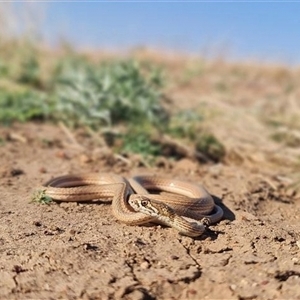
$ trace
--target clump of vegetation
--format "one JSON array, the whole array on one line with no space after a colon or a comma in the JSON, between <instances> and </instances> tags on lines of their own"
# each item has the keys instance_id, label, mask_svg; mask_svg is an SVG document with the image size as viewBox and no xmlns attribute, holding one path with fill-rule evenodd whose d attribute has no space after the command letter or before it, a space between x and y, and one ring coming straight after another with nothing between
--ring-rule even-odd
<instances>
[{"instance_id":1,"label":"clump of vegetation","mask_svg":"<svg viewBox=\"0 0 300 300\"><path fill-rule=\"evenodd\" d=\"M224 155L215 137L199 135L203 118L200 114L194 111L183 111L171 116L165 108L162 101L164 82L164 78L161 69L132 59L108 61L100 63L94 63L87 58L70 52L67 57L60 57L54 62L55 66L47 70L48 77L42 76L45 74L44 65L41 61L42 57L36 49L30 44L30 51L21 50L18 59L18 67L14 66L16 61L0 62L0 75L7 83L0 93L0 122L6 124L14 121L25 122L29 120L46 120L54 122L62 122L72 128L85 127L101 133L109 145L117 152L138 153L145 157L164 155L164 140L159 138L164 134L179 140L195 149L195 151L201 152L212 160L219 160ZM176 153L174 157L182 157Z\"/></svg>"},{"instance_id":2,"label":"clump of vegetation","mask_svg":"<svg viewBox=\"0 0 300 300\"><path fill-rule=\"evenodd\" d=\"M168 129L169 134L176 138L186 138L190 140L194 140L196 139L198 134L199 134L199 129L201 128L201 124L203 120L203 116L199 113L197 111L191 110L183 110L178 113L173 115L170 121Z\"/></svg>"},{"instance_id":3,"label":"clump of vegetation","mask_svg":"<svg viewBox=\"0 0 300 300\"><path fill-rule=\"evenodd\" d=\"M203 123L204 119L203 115L196 110L183 110L171 117L170 122L168 129L168 133L173 137L177 139L185 140L187 144L192 144L195 149L195 153L199 152L203 155L208 159L214 161L220 161L225 155L225 148L218 140L215 136L208 132L203 128Z\"/></svg>"},{"instance_id":4,"label":"clump of vegetation","mask_svg":"<svg viewBox=\"0 0 300 300\"><path fill-rule=\"evenodd\" d=\"M150 73L144 76L141 64L133 60L125 61L104 63L98 66L94 66L90 63L84 60L68 60L61 61L56 70L53 81L54 87L54 94L53 94L57 116L60 119L71 125L86 125L95 129L101 126L113 126L123 122L138 125L136 124L151 123L157 125L162 124L168 115L160 104L162 78L156 70L146 70Z\"/></svg>"},{"instance_id":5,"label":"clump of vegetation","mask_svg":"<svg viewBox=\"0 0 300 300\"><path fill-rule=\"evenodd\" d=\"M300 145L300 136L295 135L293 132L289 131L283 131L281 132L279 131L272 134L271 137L274 141L284 144L289 147L294 148L298 148Z\"/></svg>"},{"instance_id":6,"label":"clump of vegetation","mask_svg":"<svg viewBox=\"0 0 300 300\"><path fill-rule=\"evenodd\" d=\"M162 146L159 142L154 140L152 135L149 132L145 131L137 130L139 131L130 131L126 134L122 140L122 144L120 146L120 150L129 153L138 153L145 157L149 156L149 155L153 157L158 156L162 154Z\"/></svg>"},{"instance_id":7,"label":"clump of vegetation","mask_svg":"<svg viewBox=\"0 0 300 300\"><path fill-rule=\"evenodd\" d=\"M46 190L38 190L32 195L31 200L31 202L35 202L41 204L45 204L49 205L53 200L52 198L46 195Z\"/></svg>"},{"instance_id":8,"label":"clump of vegetation","mask_svg":"<svg viewBox=\"0 0 300 300\"><path fill-rule=\"evenodd\" d=\"M8 75L9 71L8 72L8 67L4 62L4 61L0 59L0 78L6 77Z\"/></svg>"},{"instance_id":9,"label":"clump of vegetation","mask_svg":"<svg viewBox=\"0 0 300 300\"><path fill-rule=\"evenodd\" d=\"M18 80L18 82L36 87L39 87L41 83L40 80L41 75L40 72L41 72L39 63L36 57L32 56L26 58L22 63L20 72Z\"/></svg>"},{"instance_id":10,"label":"clump of vegetation","mask_svg":"<svg viewBox=\"0 0 300 300\"><path fill-rule=\"evenodd\" d=\"M28 90L23 92L12 92L0 91L0 121L5 124L8 124L14 121L24 122L29 120L40 119L44 119L51 116L52 111L51 107L47 101L46 96L40 93L33 91Z\"/></svg>"},{"instance_id":11,"label":"clump of vegetation","mask_svg":"<svg viewBox=\"0 0 300 300\"><path fill-rule=\"evenodd\" d=\"M220 161L225 155L225 148L215 136L209 133L203 133L199 135L195 141L195 146L197 151L206 155L207 157L216 162Z\"/></svg>"}]
</instances>

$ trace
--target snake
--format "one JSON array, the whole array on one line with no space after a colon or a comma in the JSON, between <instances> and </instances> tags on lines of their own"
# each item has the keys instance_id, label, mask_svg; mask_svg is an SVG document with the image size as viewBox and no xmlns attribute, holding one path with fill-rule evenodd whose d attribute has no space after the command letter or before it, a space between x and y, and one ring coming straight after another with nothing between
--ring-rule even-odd
<instances>
[{"instance_id":1,"label":"snake","mask_svg":"<svg viewBox=\"0 0 300 300\"><path fill-rule=\"evenodd\" d=\"M41 188L45 195L56 201L74 201L78 202L87 201L100 200L105 202L110 201L112 205L112 212L114 217L121 222L130 225L141 225L149 223L156 223L166 225L178 230L180 234L192 237L197 237L204 233L206 226L217 222L223 218L223 211L221 207L215 204L213 198L202 185L197 184L182 180L167 178L162 176L146 175L139 175L128 179L120 175L109 173L87 173L89 174L65 175L53 178L43 184Z\"/></svg>"}]
</instances>

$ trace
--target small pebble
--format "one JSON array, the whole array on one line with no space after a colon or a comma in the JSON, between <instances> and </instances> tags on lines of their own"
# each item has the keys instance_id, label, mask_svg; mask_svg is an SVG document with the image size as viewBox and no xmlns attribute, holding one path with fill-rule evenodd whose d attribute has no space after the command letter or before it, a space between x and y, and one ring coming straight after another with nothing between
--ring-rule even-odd
<instances>
[{"instance_id":1,"label":"small pebble","mask_svg":"<svg viewBox=\"0 0 300 300\"><path fill-rule=\"evenodd\" d=\"M146 261L142 262L140 265L141 269L148 269L150 266L148 262Z\"/></svg>"},{"instance_id":2,"label":"small pebble","mask_svg":"<svg viewBox=\"0 0 300 300\"><path fill-rule=\"evenodd\" d=\"M41 167L39 170L40 173L47 173L47 169L45 167Z\"/></svg>"},{"instance_id":3,"label":"small pebble","mask_svg":"<svg viewBox=\"0 0 300 300\"><path fill-rule=\"evenodd\" d=\"M91 157L88 156L84 154L82 154L79 158L80 162L83 164L88 163L92 161Z\"/></svg>"},{"instance_id":4,"label":"small pebble","mask_svg":"<svg viewBox=\"0 0 300 300\"><path fill-rule=\"evenodd\" d=\"M295 265L296 265L300 264L300 262L299 258L295 257L293 257L292 260Z\"/></svg>"},{"instance_id":5,"label":"small pebble","mask_svg":"<svg viewBox=\"0 0 300 300\"><path fill-rule=\"evenodd\" d=\"M42 223L39 221L34 221L33 224L38 227L42 226Z\"/></svg>"},{"instance_id":6,"label":"small pebble","mask_svg":"<svg viewBox=\"0 0 300 300\"><path fill-rule=\"evenodd\" d=\"M173 260L178 260L180 258L178 256L174 255L172 255L171 258Z\"/></svg>"}]
</instances>

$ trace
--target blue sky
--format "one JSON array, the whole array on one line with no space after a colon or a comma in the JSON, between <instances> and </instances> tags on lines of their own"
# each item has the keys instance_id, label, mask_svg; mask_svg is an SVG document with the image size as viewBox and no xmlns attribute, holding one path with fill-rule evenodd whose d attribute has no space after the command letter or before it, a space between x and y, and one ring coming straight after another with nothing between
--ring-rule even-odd
<instances>
[{"instance_id":1,"label":"blue sky","mask_svg":"<svg viewBox=\"0 0 300 300\"><path fill-rule=\"evenodd\" d=\"M46 18L42 29L47 39L53 42L64 36L75 45L79 47L114 49L129 49L139 45L191 53L197 53L212 56L222 54L232 59L257 59L265 61L278 61L293 64L300 64L300 2L281 1L277 2L232 1L188 2L163 2L153 1L143 2L113 1L99 2L91 1L79 2L47 2L46 7Z\"/></svg>"}]
</instances>

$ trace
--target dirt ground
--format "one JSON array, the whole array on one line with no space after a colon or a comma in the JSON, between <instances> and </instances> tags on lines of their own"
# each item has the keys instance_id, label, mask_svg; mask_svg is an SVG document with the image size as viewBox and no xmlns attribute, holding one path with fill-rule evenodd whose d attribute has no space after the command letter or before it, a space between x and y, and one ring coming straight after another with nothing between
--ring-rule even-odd
<instances>
[{"instance_id":1,"label":"dirt ground","mask_svg":"<svg viewBox=\"0 0 300 300\"><path fill-rule=\"evenodd\" d=\"M260 93L261 85L251 86L241 92L225 96L221 93L214 94L195 81L188 86L170 87L169 95L174 107L194 107L201 104L207 112L214 112L212 119L208 119L207 125L225 145L227 154L223 162L216 164L202 164L185 158L177 162L162 160L155 166L148 168L132 156L125 160L112 154L109 149L94 142L80 130L75 133L76 143L61 127L49 124L29 123L0 128L1 143L0 148L0 211L1 215L0 232L0 299L235 299L300 299L300 197L298 191L290 185L294 182L295 162L299 150L289 149L269 139L269 130L257 118L257 108L266 109ZM65 173L112 172L126 176L149 173L187 180L203 184L216 198L225 211L224 219L210 228L202 237L195 239L179 235L174 229L155 225L135 227L121 224L112 217L110 205L105 204L53 203L46 205L29 202L33 192L43 182ZM262 87L270 88L267 83Z\"/></svg>"}]
</instances>

